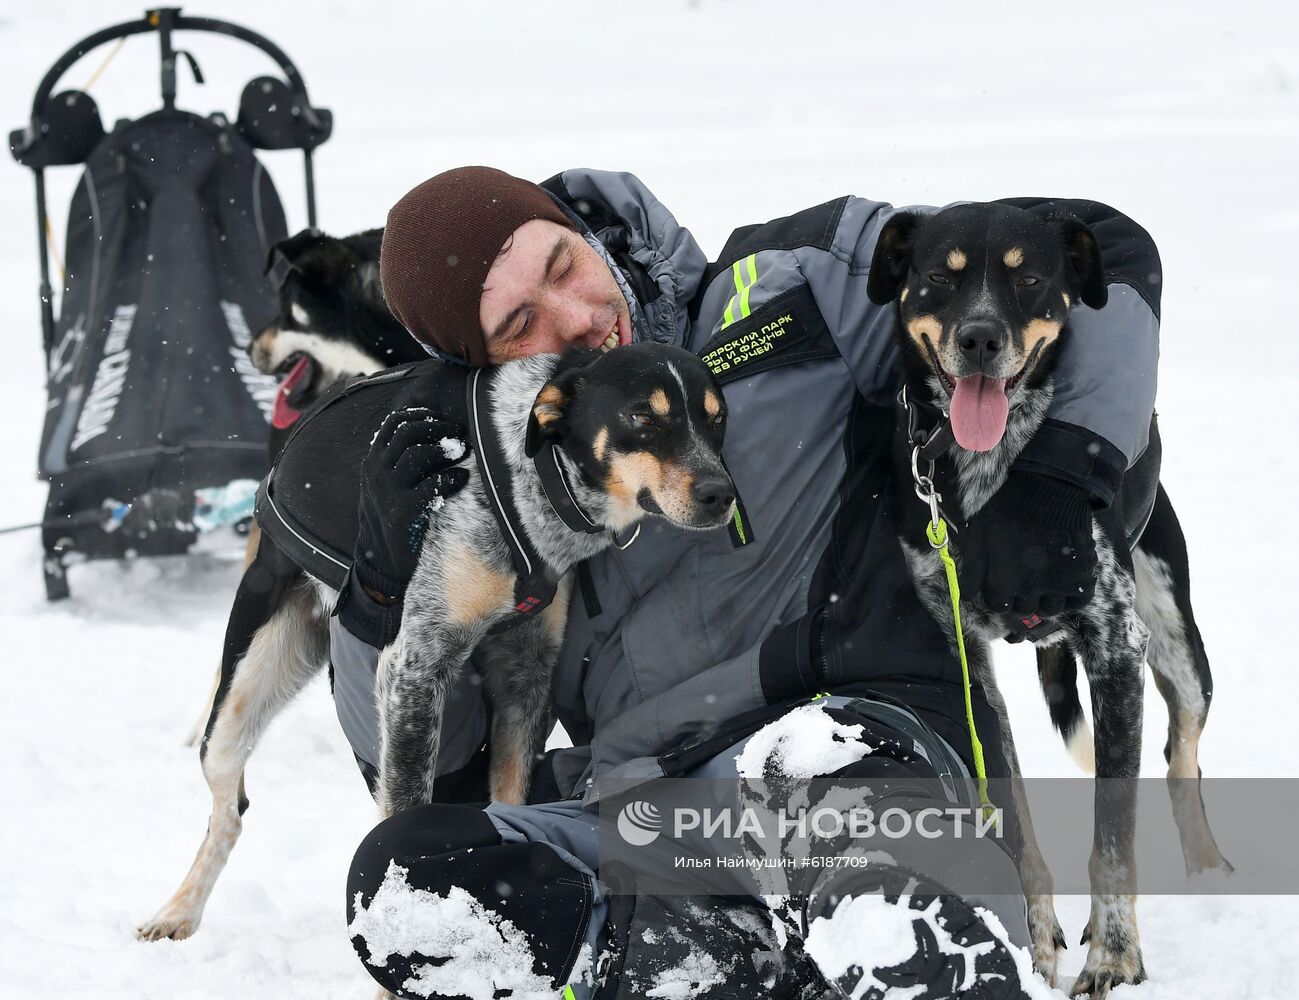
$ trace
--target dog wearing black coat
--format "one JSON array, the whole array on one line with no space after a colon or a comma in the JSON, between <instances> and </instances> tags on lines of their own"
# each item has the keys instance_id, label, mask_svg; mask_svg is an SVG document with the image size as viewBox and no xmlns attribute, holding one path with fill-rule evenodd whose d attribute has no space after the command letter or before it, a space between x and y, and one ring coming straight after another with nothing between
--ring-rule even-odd
<instances>
[{"instance_id":1,"label":"dog wearing black coat","mask_svg":"<svg viewBox=\"0 0 1299 1000\"><path fill-rule=\"evenodd\" d=\"M1019 868L1027 894L1035 967L1052 983L1064 938L1054 912L1050 874L1034 839L1006 712L991 668L988 641L1017 631L1036 643L1040 677L1056 725L1080 759L1094 764L1096 777L1091 916L1083 938L1091 947L1072 993L1104 997L1112 986L1145 979L1135 914L1134 823L1143 711L1143 660L1148 659L1169 714L1168 779L1187 870L1228 869L1209 828L1199 787L1198 743L1213 692L1209 666L1191 608L1186 542L1159 478L1160 448L1153 424L1150 443L1109 508L1094 512L1093 536L1098 558L1095 595L1082 609L1016 627L963 594L960 611L969 660L998 715L1024 840ZM1013 462L1040 427L1053 397L1053 371L1068 334L1067 317L1077 303L1100 309L1108 297L1098 244L1089 228L1073 216L1044 217L1005 204L965 204L929 216L900 211L884 225L873 260L867 292L876 304L896 303L905 372L895 453L899 490L900 537L917 591L956 651L953 613L943 568L925 536L931 513L912 493L921 440L914 433L927 410L956 437L934 460L931 477L950 521L973 517L1004 483ZM1076 688L1076 661L1081 662L1091 688L1095 746L1084 746L1086 730ZM950 541L960 562L960 535Z\"/></svg>"},{"instance_id":2,"label":"dog wearing black coat","mask_svg":"<svg viewBox=\"0 0 1299 1000\"><path fill-rule=\"evenodd\" d=\"M292 468L297 454L322 522L355 526L361 466L372 439L393 431L390 420L420 405L444 408L457 392L466 400L466 422L475 441L464 488L431 507L421 553L406 592L399 635L381 654L376 681L380 752L376 798L385 816L428 801L433 790L444 701L473 650L482 647L493 708L489 741L491 798L521 803L549 728L550 674L564 634L570 569L628 534L647 513L701 531L727 524L733 513L736 492L720 460L727 408L715 378L697 357L682 349L654 344L632 344L603 354L582 349L470 371L429 359L350 384L304 420L281 454L278 468ZM225 642L221 680L202 746L202 768L214 799L207 830L192 868L171 898L138 933L147 940L187 938L197 928L208 897L242 829L245 763L265 726L329 660L329 617L337 591L296 564L272 542L268 528L236 594ZM532 552L529 573L549 581L552 599L542 607L520 601L517 588L522 577L508 533L521 533ZM509 494L512 519L499 517L500 495ZM337 548L350 553L355 540L343 538ZM586 528L573 528L573 515L579 514Z\"/></svg>"},{"instance_id":3,"label":"dog wearing black coat","mask_svg":"<svg viewBox=\"0 0 1299 1000\"><path fill-rule=\"evenodd\" d=\"M379 278L379 259L383 228L378 228L339 238L308 228L271 246L266 269L275 279L279 303L275 317L260 331L249 346L250 359L261 373L278 376L279 386L272 412L268 451L273 465L301 414L338 382L427 357L425 351L392 315L385 302ZM196 744L209 718L220 677L220 670L203 709L185 740L186 747ZM260 530L255 522L250 529L244 569L251 563L260 540Z\"/></svg>"}]
</instances>

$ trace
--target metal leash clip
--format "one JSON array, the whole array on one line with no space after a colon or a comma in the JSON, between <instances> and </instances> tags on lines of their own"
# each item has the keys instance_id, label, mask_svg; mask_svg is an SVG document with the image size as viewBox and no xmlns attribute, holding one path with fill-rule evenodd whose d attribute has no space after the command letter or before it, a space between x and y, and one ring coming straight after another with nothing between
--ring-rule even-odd
<instances>
[{"instance_id":1,"label":"metal leash clip","mask_svg":"<svg viewBox=\"0 0 1299 1000\"><path fill-rule=\"evenodd\" d=\"M918 499L929 507L931 523L936 533L942 520L940 506L942 498L935 488L932 477L935 469L935 462L931 460L928 464L928 475L923 475L920 471L920 459L921 445L915 445L912 450L911 465L915 493Z\"/></svg>"}]
</instances>

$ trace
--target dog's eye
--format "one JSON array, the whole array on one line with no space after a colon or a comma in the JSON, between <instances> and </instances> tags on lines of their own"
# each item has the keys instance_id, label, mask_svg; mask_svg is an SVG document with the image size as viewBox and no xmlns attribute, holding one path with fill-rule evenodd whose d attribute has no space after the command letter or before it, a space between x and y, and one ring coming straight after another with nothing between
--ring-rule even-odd
<instances>
[{"instance_id":1,"label":"dog's eye","mask_svg":"<svg viewBox=\"0 0 1299 1000\"><path fill-rule=\"evenodd\" d=\"M646 428L654 425L654 420L652 416L646 413L640 412L627 413L627 419L632 425L643 428Z\"/></svg>"},{"instance_id":2,"label":"dog's eye","mask_svg":"<svg viewBox=\"0 0 1299 1000\"><path fill-rule=\"evenodd\" d=\"M1023 287L1031 287L1040 283L1040 279L1030 276L1025 276L1018 279L1017 284Z\"/></svg>"},{"instance_id":3,"label":"dog's eye","mask_svg":"<svg viewBox=\"0 0 1299 1000\"><path fill-rule=\"evenodd\" d=\"M943 285L950 284L950 281L948 277L938 272L933 272L926 277L933 283Z\"/></svg>"}]
</instances>

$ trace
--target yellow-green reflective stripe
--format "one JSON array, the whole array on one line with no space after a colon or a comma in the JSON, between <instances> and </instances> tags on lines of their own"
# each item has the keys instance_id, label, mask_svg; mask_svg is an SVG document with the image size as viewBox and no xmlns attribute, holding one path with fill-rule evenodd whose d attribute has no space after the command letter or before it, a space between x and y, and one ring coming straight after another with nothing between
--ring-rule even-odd
<instances>
[{"instance_id":1,"label":"yellow-green reflective stripe","mask_svg":"<svg viewBox=\"0 0 1299 1000\"><path fill-rule=\"evenodd\" d=\"M566 985L562 995L562 1000L575 1000L575 994L571 985Z\"/></svg>"},{"instance_id":2,"label":"yellow-green reflective stripe","mask_svg":"<svg viewBox=\"0 0 1299 1000\"><path fill-rule=\"evenodd\" d=\"M749 282L740 292L740 306L742 318L750 315L749 298L750 290L757 281L756 260L756 254L747 256L746 261Z\"/></svg>"},{"instance_id":3,"label":"yellow-green reflective stripe","mask_svg":"<svg viewBox=\"0 0 1299 1000\"><path fill-rule=\"evenodd\" d=\"M757 280L756 254L751 254L746 258L733 264L733 279L735 290L724 309L724 320L720 328L724 329L735 322L738 318L744 318L750 315L749 297L750 291ZM738 305L738 317L736 311Z\"/></svg>"},{"instance_id":4,"label":"yellow-green reflective stripe","mask_svg":"<svg viewBox=\"0 0 1299 1000\"><path fill-rule=\"evenodd\" d=\"M738 505L737 505L733 512L733 521L740 540L741 544L747 544L747 539L744 529L743 522Z\"/></svg>"},{"instance_id":5,"label":"yellow-green reflective stripe","mask_svg":"<svg viewBox=\"0 0 1299 1000\"><path fill-rule=\"evenodd\" d=\"M741 261L736 261L733 265L733 278L737 296L743 292L745 287L743 279L743 274L741 270Z\"/></svg>"}]
</instances>

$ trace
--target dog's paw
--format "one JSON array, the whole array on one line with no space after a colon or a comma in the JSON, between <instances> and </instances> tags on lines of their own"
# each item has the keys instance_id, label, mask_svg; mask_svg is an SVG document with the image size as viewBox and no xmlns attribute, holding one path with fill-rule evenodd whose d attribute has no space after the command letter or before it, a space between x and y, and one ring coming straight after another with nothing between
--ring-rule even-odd
<instances>
[{"instance_id":1,"label":"dog's paw","mask_svg":"<svg viewBox=\"0 0 1299 1000\"><path fill-rule=\"evenodd\" d=\"M1052 898L1048 897L1031 897L1028 906L1028 922L1031 941L1034 970L1052 987L1056 986L1059 957L1066 947L1064 935L1055 913Z\"/></svg>"},{"instance_id":2,"label":"dog's paw","mask_svg":"<svg viewBox=\"0 0 1299 1000\"><path fill-rule=\"evenodd\" d=\"M144 941L156 941L166 939L183 940L191 936L198 929L199 919L187 913L174 912L169 908L165 908L149 921L137 928L137 939Z\"/></svg>"},{"instance_id":3,"label":"dog's paw","mask_svg":"<svg viewBox=\"0 0 1299 1000\"><path fill-rule=\"evenodd\" d=\"M1106 1000L1112 988L1124 984L1136 985L1146 980L1146 975L1140 951L1135 949L1123 954L1093 945L1085 964L1070 990L1070 997L1087 995L1093 1000Z\"/></svg>"}]
</instances>

